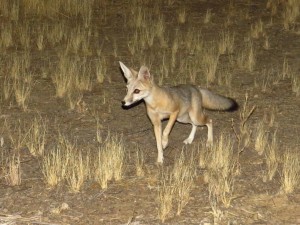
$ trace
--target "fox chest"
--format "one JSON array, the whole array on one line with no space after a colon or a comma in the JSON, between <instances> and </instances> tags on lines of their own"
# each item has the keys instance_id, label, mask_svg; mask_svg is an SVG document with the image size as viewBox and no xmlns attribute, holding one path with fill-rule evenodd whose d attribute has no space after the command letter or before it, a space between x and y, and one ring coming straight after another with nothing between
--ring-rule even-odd
<instances>
[{"instance_id":1,"label":"fox chest","mask_svg":"<svg viewBox=\"0 0 300 225\"><path fill-rule=\"evenodd\" d=\"M157 118L162 119L160 120L169 118L172 112L172 111L166 109L158 108L153 108L147 107L147 113L150 118L156 117Z\"/></svg>"}]
</instances>

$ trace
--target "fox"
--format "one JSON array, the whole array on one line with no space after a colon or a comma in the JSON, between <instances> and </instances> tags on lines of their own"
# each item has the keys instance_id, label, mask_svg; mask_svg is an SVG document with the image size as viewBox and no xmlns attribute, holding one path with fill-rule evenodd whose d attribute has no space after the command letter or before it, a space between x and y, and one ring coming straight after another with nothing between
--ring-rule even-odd
<instances>
[{"instance_id":1,"label":"fox","mask_svg":"<svg viewBox=\"0 0 300 225\"><path fill-rule=\"evenodd\" d=\"M141 66L138 72L131 68L126 67L122 62L119 62L123 74L127 81L127 93L121 103L123 108L129 108L142 100L145 102L147 114L154 128L154 132L156 140L156 144L158 153L157 158L157 163L162 164L164 160L163 151L168 145L168 137L176 121L193 125L192 129L188 137L184 140L184 144L191 144L194 139L197 126L207 126L207 139L206 146L213 146L213 130L212 119L209 119L204 113L204 109L226 111L233 111L238 108L238 104L234 99L217 94L212 92L207 89L191 84L182 84L175 86L160 86L156 84L153 77L150 73L150 70L145 65ZM162 120L169 119L163 131L162 130Z\"/></svg>"}]
</instances>

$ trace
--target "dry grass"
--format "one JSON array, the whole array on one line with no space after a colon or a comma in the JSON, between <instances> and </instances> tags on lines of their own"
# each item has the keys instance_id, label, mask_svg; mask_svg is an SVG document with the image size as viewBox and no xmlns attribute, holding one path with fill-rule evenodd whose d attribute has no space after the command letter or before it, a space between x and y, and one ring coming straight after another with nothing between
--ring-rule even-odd
<instances>
[{"instance_id":1,"label":"dry grass","mask_svg":"<svg viewBox=\"0 0 300 225\"><path fill-rule=\"evenodd\" d=\"M223 203L225 207L229 207L231 203L233 197L234 183L236 173L237 165L237 158L234 154L233 149L233 143L230 137L226 137L223 135L221 135L220 138L208 154L206 165L206 170L204 174L204 179L208 186L210 198L216 199L217 203Z\"/></svg>"},{"instance_id":2,"label":"dry grass","mask_svg":"<svg viewBox=\"0 0 300 225\"><path fill-rule=\"evenodd\" d=\"M283 61L282 68L282 79L288 78L291 77L291 69L287 59L286 58L285 56Z\"/></svg>"},{"instance_id":3,"label":"dry grass","mask_svg":"<svg viewBox=\"0 0 300 225\"><path fill-rule=\"evenodd\" d=\"M202 55L203 53L203 57L202 61L204 69L204 71L207 81L208 84L214 82L216 78L216 73L217 67L219 60L219 53L214 44L211 45L213 46L210 46L204 49Z\"/></svg>"},{"instance_id":4,"label":"dry grass","mask_svg":"<svg viewBox=\"0 0 300 225\"><path fill-rule=\"evenodd\" d=\"M84 182L87 178L89 176L90 170L90 161L89 154L88 152L86 157L83 156L81 151L74 151L76 152L70 154L69 164L67 170L66 178L69 188L72 192L79 192Z\"/></svg>"},{"instance_id":5,"label":"dry grass","mask_svg":"<svg viewBox=\"0 0 300 225\"><path fill-rule=\"evenodd\" d=\"M234 33L230 34L229 31L222 31L222 33L220 35L220 40L218 44L219 48L219 53L222 54L229 53L227 54L232 54L234 49L234 45L235 35Z\"/></svg>"},{"instance_id":6,"label":"dry grass","mask_svg":"<svg viewBox=\"0 0 300 225\"><path fill-rule=\"evenodd\" d=\"M194 154L194 152L189 152L188 155L183 151L182 151L180 156L176 161L174 165L173 171L174 181L175 193L175 197L177 204L177 210L176 215L180 215L182 211L185 206L189 202L190 198L191 191L194 186L194 181L196 174L196 164Z\"/></svg>"},{"instance_id":7,"label":"dry grass","mask_svg":"<svg viewBox=\"0 0 300 225\"><path fill-rule=\"evenodd\" d=\"M261 121L257 123L256 128L255 145L255 150L259 153L257 154L262 155L265 151L267 147L268 144L269 132L266 127L264 123L264 121Z\"/></svg>"},{"instance_id":8,"label":"dry grass","mask_svg":"<svg viewBox=\"0 0 300 225\"><path fill-rule=\"evenodd\" d=\"M276 173L280 159L278 151L278 144L277 135L277 131L275 131L272 135L271 143L268 143L265 153L267 170L266 177L263 179L266 180L271 181Z\"/></svg>"},{"instance_id":9,"label":"dry grass","mask_svg":"<svg viewBox=\"0 0 300 225\"><path fill-rule=\"evenodd\" d=\"M270 43L269 38L270 37L266 36L265 35L264 46L263 45L264 49L269 50L270 48Z\"/></svg>"},{"instance_id":10,"label":"dry grass","mask_svg":"<svg viewBox=\"0 0 300 225\"><path fill-rule=\"evenodd\" d=\"M35 117L30 127L26 136L25 142L26 146L31 154L34 156L41 156L44 154L46 139L46 135L47 125L45 121L41 118L39 118Z\"/></svg>"},{"instance_id":11,"label":"dry grass","mask_svg":"<svg viewBox=\"0 0 300 225\"><path fill-rule=\"evenodd\" d=\"M264 113L264 117L263 119L266 124L270 127L274 127L277 123L276 122L276 115L277 117L278 110L277 106L273 106L271 107L266 109Z\"/></svg>"},{"instance_id":12,"label":"dry grass","mask_svg":"<svg viewBox=\"0 0 300 225\"><path fill-rule=\"evenodd\" d=\"M68 61L66 57L61 57L57 70L54 74L52 78L53 82L55 86L56 92L56 96L60 98L64 97L68 91L69 90L71 89L72 73L74 70L75 65Z\"/></svg>"},{"instance_id":13,"label":"dry grass","mask_svg":"<svg viewBox=\"0 0 300 225\"><path fill-rule=\"evenodd\" d=\"M254 69L256 62L256 53L253 46L253 42L251 41L248 43L247 43L244 49L244 50L238 52L237 57L237 66L242 69L246 69L250 72L252 72Z\"/></svg>"},{"instance_id":14,"label":"dry grass","mask_svg":"<svg viewBox=\"0 0 300 225\"><path fill-rule=\"evenodd\" d=\"M293 75L295 76L292 76L291 80L292 86L292 90L296 95L297 97L300 96L300 79L297 75Z\"/></svg>"},{"instance_id":15,"label":"dry grass","mask_svg":"<svg viewBox=\"0 0 300 225\"><path fill-rule=\"evenodd\" d=\"M219 224L222 220L223 216L224 218L224 213L218 205L217 198L216 200L215 196L210 196L210 200L209 198L211 208L212 210L211 214L213 215L213 224Z\"/></svg>"},{"instance_id":16,"label":"dry grass","mask_svg":"<svg viewBox=\"0 0 300 225\"><path fill-rule=\"evenodd\" d=\"M36 85L44 85L50 76L53 80L54 87L48 86L42 87L47 96L55 88L56 96L63 99L70 109L74 109L86 119L83 108L89 108L93 98L84 95L86 91L91 91L95 82L101 95L98 103L109 110L113 98L108 87L102 88L116 72L111 59L123 58L155 67L158 71L159 84L195 83L201 85L216 83L231 87L231 81L237 77L235 59L239 68L250 72L248 77L251 83L256 65L256 49L263 45L265 49L276 48L277 37L265 36L265 32L274 31L272 26L278 24L278 13L282 13L281 24L288 31L297 31L299 22L299 2L295 0L268 0L267 7L271 12L270 20L275 22L267 25L266 15L252 24L245 33L234 33L237 24L251 24L253 15L251 4L232 1L224 9L228 17L224 23L230 31L226 30L211 33L205 32L213 26L219 25L219 15L213 16L214 9L208 9L202 16L199 27L193 25L193 20L196 12L185 7L178 7L179 2L172 0L153 3L155 7L149 7L151 1L135 0L129 9L122 8L118 16L125 20L123 30L126 36L110 36L110 19L106 21L106 5L112 7L114 3L108 1L84 0L56 0L48 1L30 0L21 2L5 0L0 3L1 27L0 35L1 65L0 71L1 89L0 106L1 117L14 116L19 112L13 105L18 106L27 118L37 109L36 100L40 86L35 91ZM21 181L21 167L19 151L26 146L33 156L42 156L42 169L45 181L50 187L66 184L71 192L79 192L87 179L95 179L102 188L107 188L110 181L121 179L125 169L125 144L120 136L103 139L102 114L96 121L95 145L100 145L96 155L78 149L77 145L60 136L56 148L46 149L46 131L49 125L40 117L33 118L28 127L10 132L11 146L15 153L9 157L5 169L5 180L8 185L19 185ZM229 206L233 197L234 183L238 160L232 152L233 143L222 137L214 149L201 148L199 164L201 168L206 168L206 174L209 184L210 202L216 224L224 216L219 203ZM169 216L181 214L189 200L195 174L195 162L182 152L171 170L166 170L161 174L159 188L159 218L164 222ZM250 139L254 129L249 119L256 107L250 107L247 96L240 113L240 122L235 132L238 142L239 153L249 146L252 140L260 154L264 153L266 165L266 180L270 181L276 177L279 162L279 137L276 132L268 134L268 127L274 127L275 113L271 110L264 121L265 127L258 126L256 140ZM297 97L300 95L300 81L296 73L291 68L294 58L287 53L289 61L285 58L277 80L273 80L274 71L265 69L257 81L261 91L272 95L273 85L281 79L287 79ZM297 167L293 160L296 153L286 153L284 160L282 174L282 190L287 193L293 192L299 183L294 175ZM136 150L135 172L138 177L145 176L145 162L143 151ZM259 69L264 64L264 52L257 49L261 62L257 63ZM200 30L201 23L205 25L203 37ZM232 86L233 95L239 98L239 94ZM241 40L257 39L244 44ZM44 71L48 72L49 76L41 77ZM170 11L176 16L170 19ZM125 52L127 43L130 53ZM256 91L247 86L252 94ZM230 66L221 66L229 61ZM128 59L131 53L133 59Z\"/></svg>"},{"instance_id":17,"label":"dry grass","mask_svg":"<svg viewBox=\"0 0 300 225\"><path fill-rule=\"evenodd\" d=\"M21 178L21 169L20 154L18 153L14 153L6 159L6 165L4 169L5 179L6 185L12 186L16 186L21 184L22 179Z\"/></svg>"},{"instance_id":18,"label":"dry grass","mask_svg":"<svg viewBox=\"0 0 300 225\"><path fill-rule=\"evenodd\" d=\"M74 151L74 145L67 141L64 137L60 135L59 140L59 142L56 147L49 152L46 153L42 159L42 170L44 177L45 182L48 186L52 188L56 186L62 182L66 180L67 173L69 166L70 156Z\"/></svg>"},{"instance_id":19,"label":"dry grass","mask_svg":"<svg viewBox=\"0 0 300 225\"><path fill-rule=\"evenodd\" d=\"M279 1L275 0L277 1L273 0L268 0L266 6L266 8L270 10L271 11L271 15L273 16L277 14L278 10Z\"/></svg>"},{"instance_id":20,"label":"dry grass","mask_svg":"<svg viewBox=\"0 0 300 225\"><path fill-rule=\"evenodd\" d=\"M4 100L9 100L11 98L13 91L13 82L12 78L8 77L10 76L5 76L4 79L2 87L3 92Z\"/></svg>"},{"instance_id":21,"label":"dry grass","mask_svg":"<svg viewBox=\"0 0 300 225\"><path fill-rule=\"evenodd\" d=\"M261 90L263 93L270 92L272 90L272 86L279 81L277 79L276 81L273 75L274 73L273 69L268 69L270 70L264 69L261 73L259 78L259 81L255 81L255 86L260 86Z\"/></svg>"},{"instance_id":22,"label":"dry grass","mask_svg":"<svg viewBox=\"0 0 300 225\"><path fill-rule=\"evenodd\" d=\"M125 151L122 138L116 135L110 135L108 136L96 155L93 154L89 151L84 154L81 150L78 149L76 144L70 142L63 136L59 134L59 141L56 147L49 152L44 154L42 161L42 170L46 184L52 188L60 184L64 184L66 182L71 192L79 192L81 189L85 181L89 179L94 179L100 184L101 188L107 188L108 181L113 180L119 180L122 178L124 171L124 165Z\"/></svg>"},{"instance_id":23,"label":"dry grass","mask_svg":"<svg viewBox=\"0 0 300 225\"><path fill-rule=\"evenodd\" d=\"M52 76L52 80L55 86L56 92L56 96L60 98L66 98L67 102L70 109L73 109L81 103L83 96L83 91L91 91L93 83L91 62L85 57L79 58L81 57L75 57L69 56L64 53L60 56L60 61L57 69Z\"/></svg>"},{"instance_id":24,"label":"dry grass","mask_svg":"<svg viewBox=\"0 0 300 225\"><path fill-rule=\"evenodd\" d=\"M96 74L97 80L101 85L104 81L105 77L106 77L107 69L106 61L104 57L99 57L101 58L97 61L96 66Z\"/></svg>"},{"instance_id":25,"label":"dry grass","mask_svg":"<svg viewBox=\"0 0 300 225\"><path fill-rule=\"evenodd\" d=\"M284 5L283 18L283 23L284 29L289 30L293 30L295 25L296 21L300 14L300 2L296 0L287 0Z\"/></svg>"},{"instance_id":26,"label":"dry grass","mask_svg":"<svg viewBox=\"0 0 300 225\"><path fill-rule=\"evenodd\" d=\"M159 203L158 216L164 224L165 220L171 215L169 215L173 208L174 196L175 189L173 185L174 181L173 182L173 177L170 171L162 169L160 174L159 181L159 186L158 190L159 198Z\"/></svg>"},{"instance_id":27,"label":"dry grass","mask_svg":"<svg viewBox=\"0 0 300 225\"><path fill-rule=\"evenodd\" d=\"M13 42L12 33L13 32L12 27L12 23L11 23L7 24L7 25L3 27L0 38L0 45L1 49L6 49L12 46L13 46Z\"/></svg>"},{"instance_id":28,"label":"dry grass","mask_svg":"<svg viewBox=\"0 0 300 225\"><path fill-rule=\"evenodd\" d=\"M71 89L67 94L67 104L70 110L78 109L75 111L81 112L85 111L84 108L84 102L82 101L83 95L82 93L74 89Z\"/></svg>"},{"instance_id":29,"label":"dry grass","mask_svg":"<svg viewBox=\"0 0 300 225\"><path fill-rule=\"evenodd\" d=\"M241 110L240 111L240 116L239 114L240 120L238 132L232 123L232 127L235 135L238 141L238 145L239 153L243 152L245 148L249 146L251 140L251 136L252 132L251 128L249 124L249 120L256 108L256 106L249 107L249 98L247 93L246 92L245 99L245 100Z\"/></svg>"},{"instance_id":30,"label":"dry grass","mask_svg":"<svg viewBox=\"0 0 300 225\"><path fill-rule=\"evenodd\" d=\"M232 86L232 73L230 69L228 68L222 68L221 70L220 68L219 74L217 76L218 80L218 84L222 86L225 86L229 88Z\"/></svg>"},{"instance_id":31,"label":"dry grass","mask_svg":"<svg viewBox=\"0 0 300 225\"><path fill-rule=\"evenodd\" d=\"M283 192L288 194L294 192L294 190L298 187L300 180L300 159L299 155L297 151L287 150L286 151L283 157L283 164L281 182L281 189Z\"/></svg>"},{"instance_id":32,"label":"dry grass","mask_svg":"<svg viewBox=\"0 0 300 225\"><path fill-rule=\"evenodd\" d=\"M160 172L158 194L159 192L159 217L163 223L167 218L169 218L175 203L177 206L176 215L180 215L183 209L190 200L190 195L191 191L194 186L194 180L196 176L196 168L197 164L194 155L194 151L187 153L186 154L183 148L180 155L176 160L174 166L172 170L168 170L167 168L163 168Z\"/></svg>"},{"instance_id":33,"label":"dry grass","mask_svg":"<svg viewBox=\"0 0 300 225\"><path fill-rule=\"evenodd\" d=\"M23 80L15 80L13 84L13 88L15 96L15 100L16 100L18 106L25 111L28 109L28 103L32 89L32 85L30 81L29 83Z\"/></svg>"},{"instance_id":34,"label":"dry grass","mask_svg":"<svg viewBox=\"0 0 300 225\"><path fill-rule=\"evenodd\" d=\"M264 26L262 21L260 18L257 22L251 25L251 37L256 39L260 38L263 34L264 30Z\"/></svg>"},{"instance_id":35,"label":"dry grass","mask_svg":"<svg viewBox=\"0 0 300 225\"><path fill-rule=\"evenodd\" d=\"M140 150L138 146L136 148L136 161L135 165L136 171L136 175L139 177L143 177L145 174L144 165L145 167L145 161L143 152Z\"/></svg>"},{"instance_id":36,"label":"dry grass","mask_svg":"<svg viewBox=\"0 0 300 225\"><path fill-rule=\"evenodd\" d=\"M187 15L186 8L181 8L178 12L178 17L177 19L179 24L184 24L186 23L186 19Z\"/></svg>"},{"instance_id":37,"label":"dry grass","mask_svg":"<svg viewBox=\"0 0 300 225\"><path fill-rule=\"evenodd\" d=\"M201 33L197 32L193 28L189 28L189 29L185 35L185 48L190 54L194 54L199 53L202 51L204 45L203 40Z\"/></svg>"},{"instance_id":38,"label":"dry grass","mask_svg":"<svg viewBox=\"0 0 300 225\"><path fill-rule=\"evenodd\" d=\"M31 62L31 58L30 53L26 51L19 54L12 54L7 57L1 59L2 66L3 84L2 83L3 96L6 101L10 101L11 105L12 96L14 98L15 102L23 111L27 111L28 107L28 102L30 99L31 92L33 87L33 75L30 71Z\"/></svg>"},{"instance_id":39,"label":"dry grass","mask_svg":"<svg viewBox=\"0 0 300 225\"><path fill-rule=\"evenodd\" d=\"M124 170L125 150L123 142L122 137L115 135L108 134L107 138L103 144L98 150L98 154L97 158L94 163L94 178L96 182L98 182L102 189L107 188L108 182L113 179L117 181L123 177Z\"/></svg>"},{"instance_id":40,"label":"dry grass","mask_svg":"<svg viewBox=\"0 0 300 225\"><path fill-rule=\"evenodd\" d=\"M212 14L211 9L208 9L206 12L204 19L203 23L204 21L204 24L210 23L208 22L211 22L212 18Z\"/></svg>"}]
</instances>

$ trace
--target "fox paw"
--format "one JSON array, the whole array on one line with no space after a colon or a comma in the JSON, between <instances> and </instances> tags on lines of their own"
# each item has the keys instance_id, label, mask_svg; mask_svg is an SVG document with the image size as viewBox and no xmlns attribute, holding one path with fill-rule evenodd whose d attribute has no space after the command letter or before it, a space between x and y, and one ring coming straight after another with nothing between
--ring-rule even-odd
<instances>
[{"instance_id":1,"label":"fox paw","mask_svg":"<svg viewBox=\"0 0 300 225\"><path fill-rule=\"evenodd\" d=\"M157 159L157 163L158 165L162 165L163 163L163 157L158 157Z\"/></svg>"},{"instance_id":2,"label":"fox paw","mask_svg":"<svg viewBox=\"0 0 300 225\"><path fill-rule=\"evenodd\" d=\"M206 147L212 147L213 145L213 141L210 141L210 140L206 142Z\"/></svg>"},{"instance_id":3,"label":"fox paw","mask_svg":"<svg viewBox=\"0 0 300 225\"><path fill-rule=\"evenodd\" d=\"M168 138L164 138L163 136L162 141L162 146L164 150L168 145Z\"/></svg>"},{"instance_id":4,"label":"fox paw","mask_svg":"<svg viewBox=\"0 0 300 225\"><path fill-rule=\"evenodd\" d=\"M191 144L193 142L193 138L188 138L184 140L183 143L186 144Z\"/></svg>"}]
</instances>

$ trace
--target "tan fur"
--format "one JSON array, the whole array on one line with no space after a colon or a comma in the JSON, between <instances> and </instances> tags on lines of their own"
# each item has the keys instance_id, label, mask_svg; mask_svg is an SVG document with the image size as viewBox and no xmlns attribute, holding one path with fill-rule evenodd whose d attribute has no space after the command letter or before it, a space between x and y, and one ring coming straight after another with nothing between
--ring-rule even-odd
<instances>
[{"instance_id":1,"label":"tan fur","mask_svg":"<svg viewBox=\"0 0 300 225\"><path fill-rule=\"evenodd\" d=\"M192 124L192 130L188 138L184 140L184 144L191 144L194 138L197 126L201 126L206 125L208 128L208 134L207 145L212 145L213 141L213 135L212 120L207 117L203 112L203 108L215 110L228 110L236 106L237 106L234 100L211 92L206 89L201 88L194 85L180 85L172 87L161 87L156 84L155 83L147 67L143 66L140 68L139 72L129 69L121 62L120 63L121 69L123 70L125 78L127 79L127 94L124 99L123 104L125 106L129 106L134 103L143 99L146 103L147 113L153 125L157 144L158 154L157 163L163 163L163 149L167 147L169 134L176 120L183 123L188 123ZM161 119L169 119L165 129L162 131Z\"/></svg>"}]
</instances>

